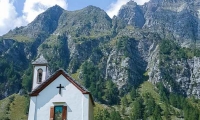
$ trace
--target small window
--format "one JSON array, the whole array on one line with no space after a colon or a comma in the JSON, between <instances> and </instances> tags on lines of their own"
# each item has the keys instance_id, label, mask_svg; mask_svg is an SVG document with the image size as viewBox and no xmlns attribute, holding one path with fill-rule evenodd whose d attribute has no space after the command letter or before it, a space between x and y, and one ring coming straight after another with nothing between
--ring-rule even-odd
<instances>
[{"instance_id":1,"label":"small window","mask_svg":"<svg viewBox=\"0 0 200 120\"><path fill-rule=\"evenodd\" d=\"M55 119L53 120L62 120L63 107L61 106L55 106L54 111L54 117Z\"/></svg>"},{"instance_id":2,"label":"small window","mask_svg":"<svg viewBox=\"0 0 200 120\"><path fill-rule=\"evenodd\" d=\"M43 70L42 69L38 69L38 83L41 83L42 82L42 78Z\"/></svg>"},{"instance_id":3,"label":"small window","mask_svg":"<svg viewBox=\"0 0 200 120\"><path fill-rule=\"evenodd\" d=\"M67 117L67 106L52 106L50 109L50 119L53 120L68 120L66 119Z\"/></svg>"}]
</instances>

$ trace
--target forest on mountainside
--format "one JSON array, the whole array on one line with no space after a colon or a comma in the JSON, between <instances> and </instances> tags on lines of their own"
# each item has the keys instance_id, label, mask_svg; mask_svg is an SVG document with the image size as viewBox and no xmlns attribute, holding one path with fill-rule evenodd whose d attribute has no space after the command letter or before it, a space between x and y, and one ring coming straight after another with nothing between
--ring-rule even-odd
<instances>
[{"instance_id":1,"label":"forest on mountainside","mask_svg":"<svg viewBox=\"0 0 200 120\"><path fill-rule=\"evenodd\" d=\"M172 119L179 120L183 119L188 120L200 120L200 50L199 46L200 34L200 24L199 7L200 1L196 0L151 0L143 5L138 5L134 1L130 1L120 9L118 15L111 19L104 10L94 6L89 6L80 10L72 11L67 11L56 5L37 16L35 20L26 26L18 27L15 29L0 37L0 108L0 119L5 120L13 120L17 116L19 119L26 120L28 111L29 102L29 98L28 94L31 90L32 84L32 61L38 58L41 54L47 59L50 72L52 75L57 69L61 68L68 72L70 76L82 85L86 87L92 94L96 103L94 115L95 120L131 120L146 119L155 120L159 119L166 120ZM16 110L21 109L22 111Z\"/></svg>"}]
</instances>

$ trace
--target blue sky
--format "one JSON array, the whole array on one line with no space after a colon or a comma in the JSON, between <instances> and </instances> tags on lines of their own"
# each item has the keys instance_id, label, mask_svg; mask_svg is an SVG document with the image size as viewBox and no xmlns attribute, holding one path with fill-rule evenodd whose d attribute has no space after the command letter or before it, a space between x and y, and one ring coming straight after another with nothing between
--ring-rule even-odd
<instances>
[{"instance_id":1,"label":"blue sky","mask_svg":"<svg viewBox=\"0 0 200 120\"><path fill-rule=\"evenodd\" d=\"M100 8L105 10L109 9L110 4L116 1L117 0L76 0L78 1L74 0L69 0L67 1L68 3L68 10L75 10L85 7L89 5L92 5L100 7Z\"/></svg>"},{"instance_id":2,"label":"blue sky","mask_svg":"<svg viewBox=\"0 0 200 120\"><path fill-rule=\"evenodd\" d=\"M109 8L112 2L113 3L117 1L115 0L66 0L66 1L68 5L67 10L72 11L80 9L85 7L89 5L92 5L100 7L100 8L105 10L109 9ZM22 14L22 10L23 10L25 0L15 0L14 3L14 7L15 5L16 11L20 14Z\"/></svg>"},{"instance_id":3,"label":"blue sky","mask_svg":"<svg viewBox=\"0 0 200 120\"><path fill-rule=\"evenodd\" d=\"M107 14L112 18L115 14L116 16L121 6L125 4L131 0L0 0L0 36L8 32L8 31L17 27L24 26L33 21L37 15L43 12L50 7L51 7L57 4L58 5L67 10L71 11L81 9L89 5L93 5L99 7L107 12ZM141 5L150 0L132 0L134 1Z\"/></svg>"}]
</instances>

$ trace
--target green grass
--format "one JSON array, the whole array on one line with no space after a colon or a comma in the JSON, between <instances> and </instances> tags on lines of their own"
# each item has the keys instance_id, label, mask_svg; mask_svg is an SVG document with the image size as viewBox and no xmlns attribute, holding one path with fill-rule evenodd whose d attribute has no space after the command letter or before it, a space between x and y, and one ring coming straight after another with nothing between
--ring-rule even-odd
<instances>
[{"instance_id":1,"label":"green grass","mask_svg":"<svg viewBox=\"0 0 200 120\"><path fill-rule=\"evenodd\" d=\"M14 94L2 100L0 100L0 120L27 120L28 106L27 108L29 101L29 99L27 97L18 95L19 94Z\"/></svg>"},{"instance_id":2,"label":"green grass","mask_svg":"<svg viewBox=\"0 0 200 120\"><path fill-rule=\"evenodd\" d=\"M51 47L55 46L59 46L58 42L59 44L58 39L57 37L59 36L55 35L50 35L49 38L48 37L44 43L45 44L46 44Z\"/></svg>"},{"instance_id":3,"label":"green grass","mask_svg":"<svg viewBox=\"0 0 200 120\"><path fill-rule=\"evenodd\" d=\"M75 73L71 74L72 79L73 78L81 84L82 84L82 82L79 77L80 73L80 69L78 69Z\"/></svg>"},{"instance_id":4,"label":"green grass","mask_svg":"<svg viewBox=\"0 0 200 120\"><path fill-rule=\"evenodd\" d=\"M17 35L13 36L6 35L2 37L5 39L11 39L15 40L19 42L32 42L34 40L26 36L21 35Z\"/></svg>"},{"instance_id":5,"label":"green grass","mask_svg":"<svg viewBox=\"0 0 200 120\"><path fill-rule=\"evenodd\" d=\"M8 114L9 106L9 98L5 98L5 99L0 101L0 119L4 119L9 118L7 117L9 113Z\"/></svg>"},{"instance_id":6,"label":"green grass","mask_svg":"<svg viewBox=\"0 0 200 120\"><path fill-rule=\"evenodd\" d=\"M187 98L187 101L195 107L199 109L200 111L200 100L197 99L193 97L189 98Z\"/></svg>"},{"instance_id":7,"label":"green grass","mask_svg":"<svg viewBox=\"0 0 200 120\"><path fill-rule=\"evenodd\" d=\"M134 31L135 29L133 26L129 25L125 28L131 31Z\"/></svg>"},{"instance_id":8,"label":"green grass","mask_svg":"<svg viewBox=\"0 0 200 120\"><path fill-rule=\"evenodd\" d=\"M157 104L158 103L159 104L161 102L159 98L161 97L159 95L156 91L155 86L151 83L147 81L144 82L144 83L140 85L139 89L139 93L142 97L143 96L148 93L150 93L155 100Z\"/></svg>"}]
</instances>

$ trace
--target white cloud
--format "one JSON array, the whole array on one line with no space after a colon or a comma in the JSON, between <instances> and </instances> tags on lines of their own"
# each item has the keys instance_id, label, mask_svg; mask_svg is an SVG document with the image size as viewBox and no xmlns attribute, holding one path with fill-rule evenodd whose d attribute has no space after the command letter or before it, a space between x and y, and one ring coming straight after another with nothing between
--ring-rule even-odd
<instances>
[{"instance_id":1,"label":"white cloud","mask_svg":"<svg viewBox=\"0 0 200 120\"><path fill-rule=\"evenodd\" d=\"M43 12L50 7L51 7L57 4L58 5L65 9L67 9L67 4L66 0L26 0L24 4L23 13L20 17L16 11L15 7L13 4L14 0L0 0L0 35L2 35L6 33L11 29L13 29L20 26L25 25L26 25L34 20L36 16Z\"/></svg>"},{"instance_id":2,"label":"white cloud","mask_svg":"<svg viewBox=\"0 0 200 120\"><path fill-rule=\"evenodd\" d=\"M112 18L113 16L118 14L119 11L122 6L123 5L124 5L131 0L117 0L116 2L111 4L109 9L106 11L108 15ZM148 0L132 0L136 2L137 2L138 5L143 5L144 3L150 1Z\"/></svg>"},{"instance_id":3,"label":"white cloud","mask_svg":"<svg viewBox=\"0 0 200 120\"><path fill-rule=\"evenodd\" d=\"M129 1L131 0L117 0L117 2L111 4L109 9L106 11L107 13L111 18L115 15L117 15L119 10L120 10L121 6L125 4Z\"/></svg>"},{"instance_id":4,"label":"white cloud","mask_svg":"<svg viewBox=\"0 0 200 120\"><path fill-rule=\"evenodd\" d=\"M17 14L18 15L13 4L13 1L5 0L0 0L0 12L1 10L0 15L0 35L1 35L7 32L12 28L14 28L21 25L23 21L21 18L17 18Z\"/></svg>"},{"instance_id":5,"label":"white cloud","mask_svg":"<svg viewBox=\"0 0 200 120\"><path fill-rule=\"evenodd\" d=\"M139 5L143 5L144 3L150 1L148 0L133 0Z\"/></svg>"}]
</instances>

